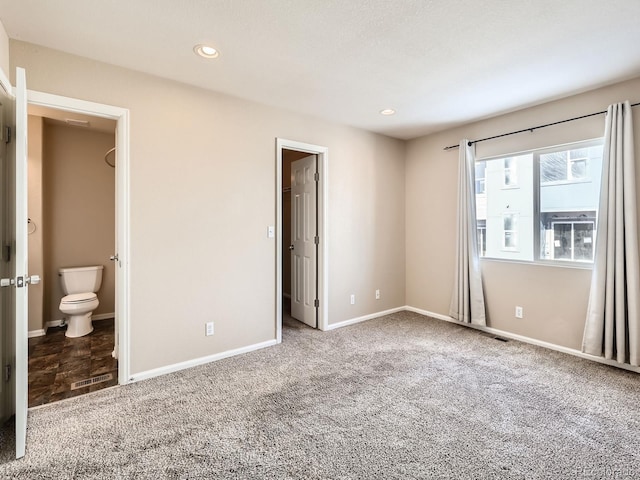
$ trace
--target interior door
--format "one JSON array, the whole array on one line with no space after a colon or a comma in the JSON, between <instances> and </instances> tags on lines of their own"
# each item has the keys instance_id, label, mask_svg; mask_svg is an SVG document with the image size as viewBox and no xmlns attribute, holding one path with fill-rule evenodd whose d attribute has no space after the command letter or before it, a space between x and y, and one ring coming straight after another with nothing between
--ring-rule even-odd
<instances>
[{"instance_id":1,"label":"interior door","mask_svg":"<svg viewBox=\"0 0 640 480\"><path fill-rule=\"evenodd\" d=\"M310 326L317 328L317 199L317 162L315 154L293 162L291 168L291 247L291 313L292 317Z\"/></svg>"},{"instance_id":2,"label":"interior door","mask_svg":"<svg viewBox=\"0 0 640 480\"><path fill-rule=\"evenodd\" d=\"M10 277L14 274L8 248L13 242L13 215L9 215L7 208L9 201L13 196L15 144L10 145L14 122L15 101L11 93L11 86L2 84L0 88L0 247L2 251L0 257L0 276L3 280L2 285L11 286ZM0 360L2 368L2 374L0 378L0 421L3 425L14 413L14 393L13 384L8 376L8 369L12 368L15 355L14 340L14 322L13 293L11 288L0 288Z\"/></svg>"},{"instance_id":3,"label":"interior door","mask_svg":"<svg viewBox=\"0 0 640 480\"><path fill-rule=\"evenodd\" d=\"M15 103L16 114L15 133L15 204L13 205L15 213L15 251L14 260L15 270L14 274L15 298L15 413L16 439L16 458L24 457L26 444L28 393L28 290L27 286L31 279L28 276L28 261L27 228L28 222L27 205L27 95L25 69L17 68L16 76ZM34 276L34 284L39 280Z\"/></svg>"}]
</instances>

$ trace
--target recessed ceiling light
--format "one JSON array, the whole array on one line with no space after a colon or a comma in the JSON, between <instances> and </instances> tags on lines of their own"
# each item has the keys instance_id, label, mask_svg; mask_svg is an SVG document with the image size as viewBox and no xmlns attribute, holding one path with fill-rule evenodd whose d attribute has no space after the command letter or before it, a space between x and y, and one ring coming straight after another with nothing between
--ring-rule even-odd
<instances>
[{"instance_id":1,"label":"recessed ceiling light","mask_svg":"<svg viewBox=\"0 0 640 480\"><path fill-rule=\"evenodd\" d=\"M379 113L386 116L395 114L397 112L393 109L384 109L379 112Z\"/></svg>"},{"instance_id":2,"label":"recessed ceiling light","mask_svg":"<svg viewBox=\"0 0 640 480\"><path fill-rule=\"evenodd\" d=\"M200 56L208 59L217 58L219 54L218 50L213 47L206 45L202 44L198 44L193 48L195 53Z\"/></svg>"}]
</instances>

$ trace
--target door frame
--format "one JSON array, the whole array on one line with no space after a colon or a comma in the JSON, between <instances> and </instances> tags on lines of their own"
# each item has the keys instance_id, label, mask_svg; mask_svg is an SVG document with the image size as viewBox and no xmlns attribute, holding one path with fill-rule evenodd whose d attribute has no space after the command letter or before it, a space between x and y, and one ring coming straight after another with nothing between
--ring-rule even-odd
<instances>
[{"instance_id":1,"label":"door frame","mask_svg":"<svg viewBox=\"0 0 640 480\"><path fill-rule=\"evenodd\" d=\"M130 375L130 179L130 160L129 109L102 104L27 89L27 103L44 107L92 116L112 119L117 122L116 133L116 156L117 160L116 173L116 232L117 237L116 252L120 268L116 268L116 298L114 326L117 332L118 384L123 385L129 383Z\"/></svg>"},{"instance_id":2,"label":"door frame","mask_svg":"<svg viewBox=\"0 0 640 480\"><path fill-rule=\"evenodd\" d=\"M283 277L282 264L282 243L283 235L282 228L283 224L282 213L282 150L287 149L317 155L317 167L319 174L317 212L319 244L317 270L318 286L317 284L319 305L318 310L318 328L323 331L328 330L328 147L320 146L276 137L276 293L276 337L277 343L281 343L282 339L282 281Z\"/></svg>"}]
</instances>

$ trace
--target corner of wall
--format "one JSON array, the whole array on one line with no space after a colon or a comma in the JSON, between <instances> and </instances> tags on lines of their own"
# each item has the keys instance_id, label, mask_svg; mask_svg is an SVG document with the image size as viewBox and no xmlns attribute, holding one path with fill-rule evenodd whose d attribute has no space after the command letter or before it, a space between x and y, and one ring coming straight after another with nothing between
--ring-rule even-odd
<instances>
[{"instance_id":1,"label":"corner of wall","mask_svg":"<svg viewBox=\"0 0 640 480\"><path fill-rule=\"evenodd\" d=\"M9 81L8 83L10 66L9 55L9 38L3 25L1 21L0 22L0 80L5 83L9 86Z\"/></svg>"}]
</instances>

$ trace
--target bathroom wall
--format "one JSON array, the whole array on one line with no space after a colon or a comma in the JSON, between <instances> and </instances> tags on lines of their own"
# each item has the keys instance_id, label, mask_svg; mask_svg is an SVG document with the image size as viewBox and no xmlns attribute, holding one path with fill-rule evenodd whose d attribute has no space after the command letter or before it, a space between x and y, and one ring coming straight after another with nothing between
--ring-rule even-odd
<instances>
[{"instance_id":1,"label":"bathroom wall","mask_svg":"<svg viewBox=\"0 0 640 480\"><path fill-rule=\"evenodd\" d=\"M44 334L43 308L44 304L44 292L51 278L44 273L43 234L45 225L43 219L43 117L28 115L28 217L31 221L28 225L28 272L33 275L40 275L42 279L39 285L29 285L28 322L28 330L34 334Z\"/></svg>"},{"instance_id":2,"label":"bathroom wall","mask_svg":"<svg viewBox=\"0 0 640 480\"><path fill-rule=\"evenodd\" d=\"M43 186L45 235L44 240L46 290L45 291L44 322L63 318L57 307L63 295L57 273L60 267L95 265L104 265L103 282L98 295L100 304L94 315L114 313L115 279L114 265L108 258L115 253L115 170L104 163L104 154L115 145L115 135L78 127L71 127L56 121L44 120L44 151Z\"/></svg>"}]
</instances>

